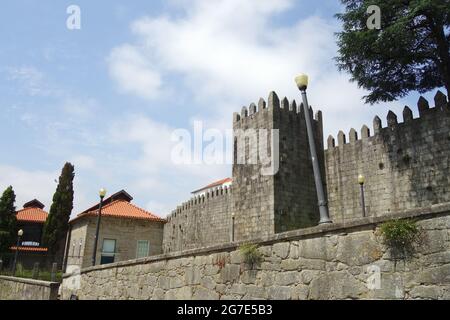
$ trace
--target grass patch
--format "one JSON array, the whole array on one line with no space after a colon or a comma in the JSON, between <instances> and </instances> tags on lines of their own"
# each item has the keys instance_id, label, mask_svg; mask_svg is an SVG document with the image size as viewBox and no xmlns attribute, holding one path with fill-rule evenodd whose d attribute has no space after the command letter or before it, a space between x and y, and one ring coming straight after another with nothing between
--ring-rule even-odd
<instances>
[{"instance_id":1,"label":"grass patch","mask_svg":"<svg viewBox=\"0 0 450 320\"><path fill-rule=\"evenodd\" d=\"M239 249L244 258L244 262L252 268L256 265L262 262L263 258L262 254L258 249L258 245L254 244L244 244L239 247Z\"/></svg>"},{"instance_id":2,"label":"grass patch","mask_svg":"<svg viewBox=\"0 0 450 320\"><path fill-rule=\"evenodd\" d=\"M412 256L415 250L415 246L421 244L422 240L422 233L415 220L409 219L402 219L400 220L393 220L383 223L380 227L380 231L386 245L389 247L394 258L408 258Z\"/></svg>"}]
</instances>

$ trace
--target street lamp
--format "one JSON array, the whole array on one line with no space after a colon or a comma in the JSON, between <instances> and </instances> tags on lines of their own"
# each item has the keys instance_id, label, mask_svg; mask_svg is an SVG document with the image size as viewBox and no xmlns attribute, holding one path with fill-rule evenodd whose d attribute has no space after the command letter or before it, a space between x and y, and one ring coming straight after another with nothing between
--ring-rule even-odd
<instances>
[{"instance_id":1,"label":"street lamp","mask_svg":"<svg viewBox=\"0 0 450 320\"><path fill-rule=\"evenodd\" d=\"M364 192L364 188L365 178L361 173L358 177L358 182L360 186L361 199L362 211L363 217L367 216L366 215L365 201Z\"/></svg>"},{"instance_id":2,"label":"street lamp","mask_svg":"<svg viewBox=\"0 0 450 320\"><path fill-rule=\"evenodd\" d=\"M16 267L18 256L18 255L20 244L21 237L22 237L24 232L23 231L21 228L19 231L18 229L17 236L18 234L16 249L15 255L13 263L12 275L14 276L16 271Z\"/></svg>"},{"instance_id":3,"label":"street lamp","mask_svg":"<svg viewBox=\"0 0 450 320\"><path fill-rule=\"evenodd\" d=\"M311 156L312 160L315 183L318 200L319 209L320 215L320 219L319 224L332 223L332 222L329 216L327 204L325 197L317 154L315 144L310 112L309 111L309 106L306 93L306 90L308 86L308 75L302 74L295 78L295 81L299 90L301 91L303 101L303 105L305 116L308 137Z\"/></svg>"},{"instance_id":4,"label":"street lamp","mask_svg":"<svg viewBox=\"0 0 450 320\"><path fill-rule=\"evenodd\" d=\"M106 194L106 190L103 188L102 187L99 191L100 201L98 213L97 224L96 229L96 233L95 237L94 244L92 259L92 266L95 266L96 260L96 254L98 241L99 233L101 218L101 212L103 204L103 200Z\"/></svg>"}]
</instances>

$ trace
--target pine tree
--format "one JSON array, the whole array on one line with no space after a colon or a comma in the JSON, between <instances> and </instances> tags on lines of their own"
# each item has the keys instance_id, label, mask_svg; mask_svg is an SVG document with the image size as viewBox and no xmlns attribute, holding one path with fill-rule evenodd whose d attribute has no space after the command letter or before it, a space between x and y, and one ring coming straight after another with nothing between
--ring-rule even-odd
<instances>
[{"instance_id":1,"label":"pine tree","mask_svg":"<svg viewBox=\"0 0 450 320\"><path fill-rule=\"evenodd\" d=\"M14 205L16 196L12 187L13 186L9 186L3 193L2 197L0 199L0 256L9 253L9 248L15 244L16 236L16 210Z\"/></svg>"},{"instance_id":2,"label":"pine tree","mask_svg":"<svg viewBox=\"0 0 450 320\"><path fill-rule=\"evenodd\" d=\"M365 98L367 103L374 103L382 101L392 101L405 96L411 91L425 92L444 86L450 95L450 0L341 0L345 7L345 12L335 16L343 23L343 30L338 35L339 54L337 61L340 69L350 73L353 81L357 82L359 86L370 92ZM367 22L371 19L370 8L371 4L380 7L381 19L380 29L368 27Z\"/></svg>"},{"instance_id":3,"label":"pine tree","mask_svg":"<svg viewBox=\"0 0 450 320\"><path fill-rule=\"evenodd\" d=\"M74 194L73 187L73 180L75 175L74 171L74 167L71 163L66 163L59 178L59 182L55 193L53 197L53 201L50 209L49 214L44 226L43 237L43 244L48 247L50 253L54 255L60 253L60 250L63 249L65 239L68 228L68 224L73 207L73 198Z\"/></svg>"}]
</instances>

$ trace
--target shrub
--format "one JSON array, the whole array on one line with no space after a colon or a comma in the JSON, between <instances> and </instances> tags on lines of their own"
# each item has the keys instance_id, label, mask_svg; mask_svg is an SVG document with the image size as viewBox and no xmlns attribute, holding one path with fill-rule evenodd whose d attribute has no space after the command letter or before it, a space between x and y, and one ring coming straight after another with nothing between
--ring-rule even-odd
<instances>
[{"instance_id":1,"label":"shrub","mask_svg":"<svg viewBox=\"0 0 450 320\"><path fill-rule=\"evenodd\" d=\"M263 258L261 253L258 249L258 245L254 244L242 244L239 249L243 256L244 256L244 260L246 264L247 264L253 268L254 265L261 263Z\"/></svg>"},{"instance_id":2,"label":"shrub","mask_svg":"<svg viewBox=\"0 0 450 320\"><path fill-rule=\"evenodd\" d=\"M415 245L420 243L422 238L421 235L421 231L414 220L408 219L404 219L400 220L393 220L383 223L380 227L380 231L384 239L384 243L390 248L395 258L399 255L405 258L410 255L413 254Z\"/></svg>"}]
</instances>

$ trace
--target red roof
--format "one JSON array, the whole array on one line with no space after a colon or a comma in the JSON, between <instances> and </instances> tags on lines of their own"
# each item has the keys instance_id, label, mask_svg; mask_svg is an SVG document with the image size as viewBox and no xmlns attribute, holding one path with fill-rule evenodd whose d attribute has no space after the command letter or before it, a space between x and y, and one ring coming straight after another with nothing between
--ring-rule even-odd
<instances>
[{"instance_id":1,"label":"red roof","mask_svg":"<svg viewBox=\"0 0 450 320\"><path fill-rule=\"evenodd\" d=\"M194 193L207 189L222 185L229 182L232 182L232 178L226 178L212 183L204 187L194 191L191 193Z\"/></svg>"},{"instance_id":2,"label":"red roof","mask_svg":"<svg viewBox=\"0 0 450 320\"><path fill-rule=\"evenodd\" d=\"M35 207L29 207L18 211L16 217L18 221L28 222L43 223L46 221L48 214L47 212L39 208Z\"/></svg>"},{"instance_id":3,"label":"red roof","mask_svg":"<svg viewBox=\"0 0 450 320\"><path fill-rule=\"evenodd\" d=\"M122 218L137 219L148 220L160 222L165 222L165 220L152 213L138 207L125 200L116 200L112 202L105 205L102 209L102 216L106 216ZM85 216L98 216L98 209L90 211L81 213L75 218L71 222Z\"/></svg>"},{"instance_id":4,"label":"red roof","mask_svg":"<svg viewBox=\"0 0 450 320\"><path fill-rule=\"evenodd\" d=\"M36 252L47 252L48 250L47 248L41 247L32 247L20 246L19 249L19 251ZM15 246L10 248L11 250L16 251L17 249L17 247Z\"/></svg>"}]
</instances>

